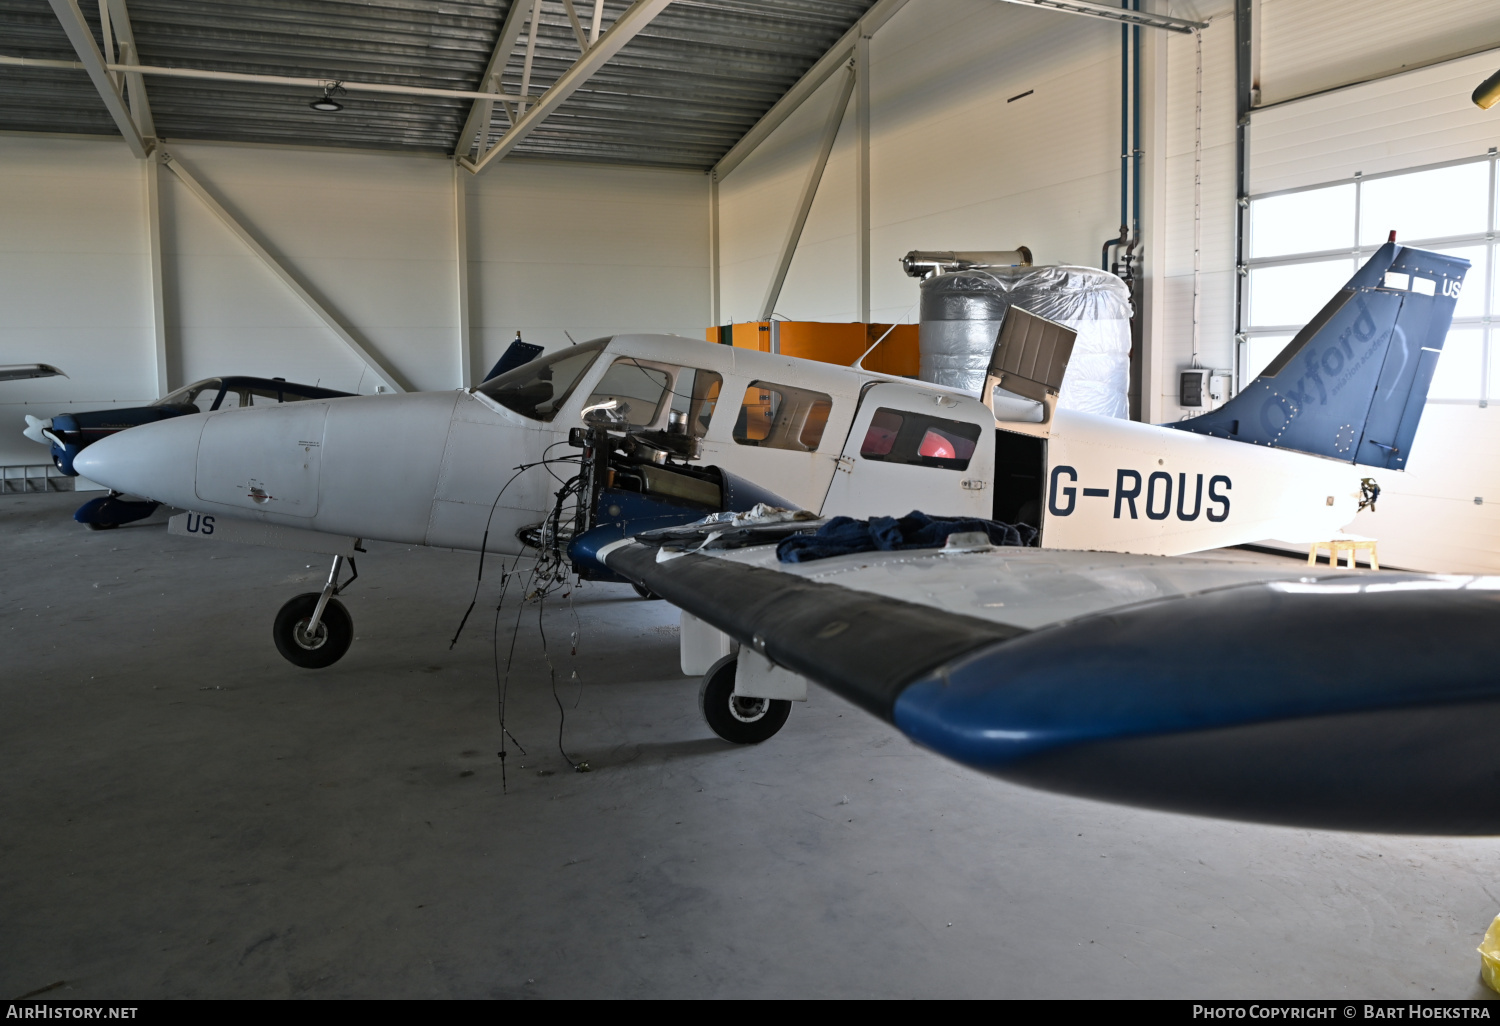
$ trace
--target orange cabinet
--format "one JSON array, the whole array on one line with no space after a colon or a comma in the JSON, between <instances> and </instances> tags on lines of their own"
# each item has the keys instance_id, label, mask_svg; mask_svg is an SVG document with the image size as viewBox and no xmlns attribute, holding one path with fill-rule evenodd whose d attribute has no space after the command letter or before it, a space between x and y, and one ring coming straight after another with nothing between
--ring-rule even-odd
<instances>
[{"instance_id":1,"label":"orange cabinet","mask_svg":"<svg viewBox=\"0 0 1500 1026\"><path fill-rule=\"evenodd\" d=\"M892 326L888 324L770 321L736 323L707 329L707 341L845 366L851 365ZM918 325L903 324L896 326L864 363L865 369L888 374L916 377L919 369Z\"/></svg>"}]
</instances>

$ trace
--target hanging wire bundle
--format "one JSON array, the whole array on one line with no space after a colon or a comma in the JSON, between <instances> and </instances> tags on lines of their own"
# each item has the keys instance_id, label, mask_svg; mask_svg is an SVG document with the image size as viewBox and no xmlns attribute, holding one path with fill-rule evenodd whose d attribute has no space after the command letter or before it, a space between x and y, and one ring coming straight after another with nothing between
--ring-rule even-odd
<instances>
[{"instance_id":1,"label":"hanging wire bundle","mask_svg":"<svg viewBox=\"0 0 1500 1026\"><path fill-rule=\"evenodd\" d=\"M573 605L566 548L588 497L584 492L587 480L581 453L551 458L544 453L544 459L518 466L497 495L491 507L482 539L474 592L449 646L454 648L475 606L482 582L489 535L495 512L503 495L524 472L540 466L561 483L547 517L523 539L537 550L529 568L521 569L521 553L502 566L500 588L496 602L492 638L492 656L497 692L497 714L501 735L498 757L501 761L503 793L508 787L506 767L507 739L525 756L527 752L507 727L508 686L515 655L516 641L527 605L534 603L537 610L537 628L549 674L551 690L559 711L558 750L576 772L588 772L589 763L572 759L562 745L566 711L557 689L556 670L548 649L544 620L546 598L561 589L575 618L569 656L576 656L581 625ZM500 658L500 618L513 583L519 585L516 614L503 667ZM565 465L577 471L564 479L552 468ZM571 678L579 681L579 696L583 685L575 668Z\"/></svg>"}]
</instances>

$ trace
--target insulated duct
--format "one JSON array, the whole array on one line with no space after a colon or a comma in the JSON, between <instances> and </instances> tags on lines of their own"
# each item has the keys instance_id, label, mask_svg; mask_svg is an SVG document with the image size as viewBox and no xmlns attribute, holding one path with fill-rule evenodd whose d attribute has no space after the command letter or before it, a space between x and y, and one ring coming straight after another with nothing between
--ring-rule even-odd
<instances>
[{"instance_id":1,"label":"insulated duct","mask_svg":"<svg viewBox=\"0 0 1500 1026\"><path fill-rule=\"evenodd\" d=\"M1006 311L1013 305L1073 329L1077 336L1059 396L1058 407L1122 419L1129 418L1128 400L1131 302L1129 288L1119 277L1104 270L1077 266L1045 266L966 271L936 275L920 283L920 379L979 394Z\"/></svg>"},{"instance_id":2,"label":"insulated duct","mask_svg":"<svg viewBox=\"0 0 1500 1026\"><path fill-rule=\"evenodd\" d=\"M1032 254L1028 247L1022 246L1014 251L910 251L900 260L907 276L924 279L934 275L956 271L1000 267L1031 266Z\"/></svg>"}]
</instances>

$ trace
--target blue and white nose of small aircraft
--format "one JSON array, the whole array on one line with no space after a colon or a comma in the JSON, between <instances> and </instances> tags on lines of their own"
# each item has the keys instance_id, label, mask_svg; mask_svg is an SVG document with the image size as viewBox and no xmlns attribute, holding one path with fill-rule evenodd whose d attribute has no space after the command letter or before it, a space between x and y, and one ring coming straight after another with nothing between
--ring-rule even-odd
<instances>
[{"instance_id":1,"label":"blue and white nose of small aircraft","mask_svg":"<svg viewBox=\"0 0 1500 1026\"><path fill-rule=\"evenodd\" d=\"M198 447L205 417L187 416L144 425L104 437L75 456L74 465L79 474L117 492L143 497L185 508L192 508Z\"/></svg>"},{"instance_id":2,"label":"blue and white nose of small aircraft","mask_svg":"<svg viewBox=\"0 0 1500 1026\"><path fill-rule=\"evenodd\" d=\"M83 450L76 465L82 474L114 490L202 513L215 513L343 535L430 544L449 464L450 430L455 423L455 405L480 406L457 392L309 401L183 417L122 431ZM490 447L499 464L520 462L504 444ZM488 481L496 475L471 462L467 469ZM487 408L472 411L481 418L495 416ZM437 543L455 545L456 538Z\"/></svg>"}]
</instances>

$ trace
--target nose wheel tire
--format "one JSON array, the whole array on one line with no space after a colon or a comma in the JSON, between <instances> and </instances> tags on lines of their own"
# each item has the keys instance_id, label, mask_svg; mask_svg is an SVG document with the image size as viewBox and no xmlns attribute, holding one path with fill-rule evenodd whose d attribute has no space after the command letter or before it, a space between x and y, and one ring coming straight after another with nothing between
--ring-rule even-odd
<instances>
[{"instance_id":1,"label":"nose wheel tire","mask_svg":"<svg viewBox=\"0 0 1500 1026\"><path fill-rule=\"evenodd\" d=\"M287 602L278 613L273 624L273 638L280 654L295 665L306 668L324 668L336 662L348 651L353 639L352 618L343 605L335 599L328 600L316 629L310 632L307 628L320 596L318 592L300 594Z\"/></svg>"},{"instance_id":2,"label":"nose wheel tire","mask_svg":"<svg viewBox=\"0 0 1500 1026\"><path fill-rule=\"evenodd\" d=\"M788 720L791 701L740 696L734 694L737 657L731 654L717 661L704 676L699 694L700 708L711 729L722 739L737 744L757 744L775 735Z\"/></svg>"}]
</instances>

